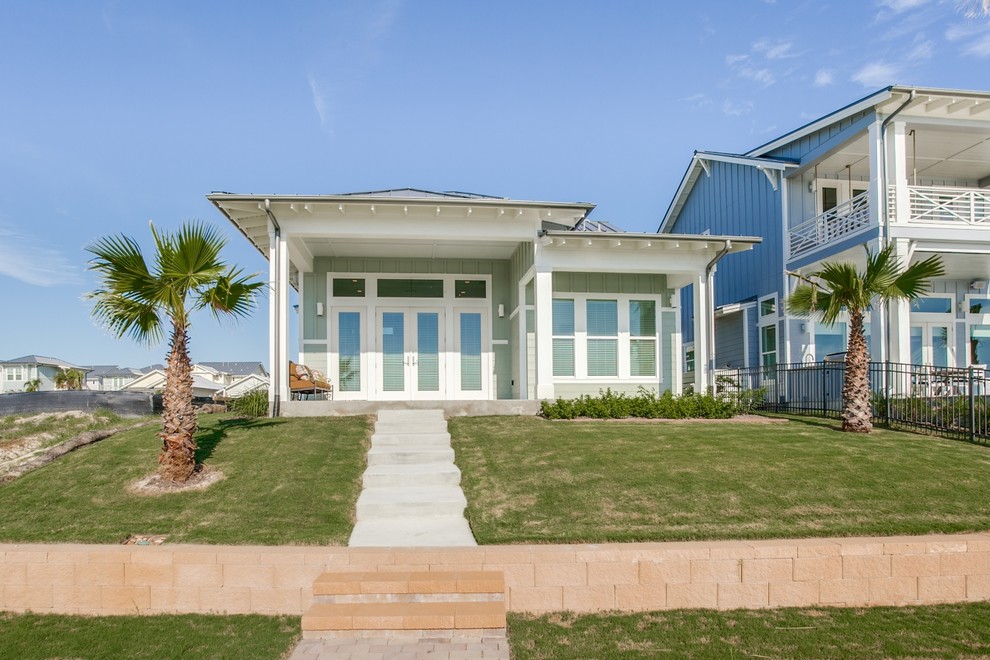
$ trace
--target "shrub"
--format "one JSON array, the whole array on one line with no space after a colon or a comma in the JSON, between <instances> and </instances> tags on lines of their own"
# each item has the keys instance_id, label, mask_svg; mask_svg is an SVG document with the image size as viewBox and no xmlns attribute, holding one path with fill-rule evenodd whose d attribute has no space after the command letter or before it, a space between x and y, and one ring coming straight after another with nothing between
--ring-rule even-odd
<instances>
[{"instance_id":1,"label":"shrub","mask_svg":"<svg viewBox=\"0 0 990 660\"><path fill-rule=\"evenodd\" d=\"M263 417L268 415L269 409L268 390L256 390L240 397L235 398L228 402L228 410L243 415L253 417Z\"/></svg>"},{"instance_id":2,"label":"shrub","mask_svg":"<svg viewBox=\"0 0 990 660\"><path fill-rule=\"evenodd\" d=\"M751 411L762 402L764 394L762 390L741 391L701 394L689 392L677 397L668 391L658 396L654 390L641 387L635 396L609 390L600 391L597 397L582 395L574 399L559 398L555 401L542 401L540 415L548 419L573 419L577 417L585 417L601 419L614 419L630 417L657 419L707 418L712 419L728 418L738 414Z\"/></svg>"}]
</instances>

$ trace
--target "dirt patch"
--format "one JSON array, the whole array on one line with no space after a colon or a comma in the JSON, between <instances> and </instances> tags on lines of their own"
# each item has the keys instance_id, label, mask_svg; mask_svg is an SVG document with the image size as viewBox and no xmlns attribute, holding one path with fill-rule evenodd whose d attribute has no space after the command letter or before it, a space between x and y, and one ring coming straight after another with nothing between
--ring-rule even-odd
<instances>
[{"instance_id":1,"label":"dirt patch","mask_svg":"<svg viewBox=\"0 0 990 660\"><path fill-rule=\"evenodd\" d=\"M787 419L766 417L758 415L745 414L725 419L695 418L682 418L678 419L660 418L645 418L633 417L614 419L604 419L584 417L577 417L572 420L562 419L549 420L556 422L602 422L625 423L652 424L691 423L734 423L757 424L786 424L791 421Z\"/></svg>"},{"instance_id":2,"label":"dirt patch","mask_svg":"<svg viewBox=\"0 0 990 660\"><path fill-rule=\"evenodd\" d=\"M26 424L44 422L54 420L66 419L68 418L93 420L95 416L90 413L82 411L76 411L66 411L51 413L40 413L35 415L24 417L18 417L13 422L13 426L18 426Z\"/></svg>"},{"instance_id":3,"label":"dirt patch","mask_svg":"<svg viewBox=\"0 0 990 660\"><path fill-rule=\"evenodd\" d=\"M163 479L157 472L142 478L128 485L128 491L134 494L148 496L155 496L173 493L200 491L205 490L212 485L224 479L224 474L220 471L200 464L194 473L186 482L180 483Z\"/></svg>"}]
</instances>

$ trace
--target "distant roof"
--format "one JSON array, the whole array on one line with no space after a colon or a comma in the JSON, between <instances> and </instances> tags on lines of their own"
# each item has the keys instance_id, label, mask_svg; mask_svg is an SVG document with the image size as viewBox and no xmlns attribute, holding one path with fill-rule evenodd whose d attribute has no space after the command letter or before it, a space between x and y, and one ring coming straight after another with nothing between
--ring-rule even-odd
<instances>
[{"instance_id":1,"label":"distant roof","mask_svg":"<svg viewBox=\"0 0 990 660\"><path fill-rule=\"evenodd\" d=\"M138 369L142 374L146 374L155 371L165 371L165 366L159 363L146 366Z\"/></svg>"},{"instance_id":2,"label":"distant roof","mask_svg":"<svg viewBox=\"0 0 990 660\"><path fill-rule=\"evenodd\" d=\"M597 220L592 220L584 217L575 224L571 231L584 232L601 232L616 233L623 231L607 221Z\"/></svg>"},{"instance_id":3,"label":"distant roof","mask_svg":"<svg viewBox=\"0 0 990 660\"><path fill-rule=\"evenodd\" d=\"M85 367L88 371L89 378L100 377L108 373L120 368L116 365L90 365Z\"/></svg>"},{"instance_id":4,"label":"distant roof","mask_svg":"<svg viewBox=\"0 0 990 660\"><path fill-rule=\"evenodd\" d=\"M358 192L340 193L339 196L371 197L381 197L385 198L389 197L410 198L441 198L464 199L506 199L503 197L475 193L458 191L431 191L422 189L410 188L398 188L363 192Z\"/></svg>"},{"instance_id":5,"label":"distant roof","mask_svg":"<svg viewBox=\"0 0 990 660\"><path fill-rule=\"evenodd\" d=\"M34 355L28 355L9 360L0 361L0 364L9 364L13 365L18 364L40 365L53 366L66 369L76 369L84 371L89 371L89 367L81 367L60 359L56 358Z\"/></svg>"},{"instance_id":6,"label":"distant roof","mask_svg":"<svg viewBox=\"0 0 990 660\"><path fill-rule=\"evenodd\" d=\"M263 369L263 364L259 362L240 361L242 362L197 362L197 364L210 368L222 373L238 376L245 376L257 372L259 367Z\"/></svg>"}]
</instances>

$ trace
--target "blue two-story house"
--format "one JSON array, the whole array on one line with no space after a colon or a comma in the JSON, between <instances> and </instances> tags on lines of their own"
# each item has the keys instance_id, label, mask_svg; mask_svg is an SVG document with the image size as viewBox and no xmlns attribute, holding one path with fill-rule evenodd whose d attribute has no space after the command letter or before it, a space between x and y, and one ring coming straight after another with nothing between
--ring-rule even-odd
<instances>
[{"instance_id":1,"label":"blue two-story house","mask_svg":"<svg viewBox=\"0 0 990 660\"><path fill-rule=\"evenodd\" d=\"M946 275L934 282L931 294L913 304L899 303L871 311L866 322L873 360L960 367L990 364L990 136L990 92L889 86L743 154L696 151L659 228L659 233L762 235L763 244L718 264L713 310L696 310L690 290L682 291L685 367L689 371L817 361L845 349L848 329L842 321L832 326L787 314L783 302L798 281L791 273L809 273L828 261L850 261L864 267L867 252L892 243L903 264L942 254ZM697 336L690 321L698 315L710 318L708 336ZM714 358L706 364L694 364L693 354L705 355L712 344Z\"/></svg>"}]
</instances>

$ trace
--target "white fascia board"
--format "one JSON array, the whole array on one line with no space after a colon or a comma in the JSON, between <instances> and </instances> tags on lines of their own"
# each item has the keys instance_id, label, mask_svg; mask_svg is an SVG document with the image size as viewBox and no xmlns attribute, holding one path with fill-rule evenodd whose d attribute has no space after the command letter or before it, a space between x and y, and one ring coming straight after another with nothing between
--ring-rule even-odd
<instances>
[{"instance_id":1,"label":"white fascia board","mask_svg":"<svg viewBox=\"0 0 990 660\"><path fill-rule=\"evenodd\" d=\"M876 106L891 98L894 93L907 93L911 90L888 87L873 94L800 127L768 143L761 145L756 148L745 153L745 156L756 157L778 148L862 111Z\"/></svg>"},{"instance_id":2,"label":"white fascia board","mask_svg":"<svg viewBox=\"0 0 990 660\"><path fill-rule=\"evenodd\" d=\"M669 227L677 218L693 186L703 171L708 175L702 161L717 161L746 166L783 171L789 168L796 168L798 164L776 159L759 158L745 155L728 154L713 152L696 151L689 165L656 233L667 233Z\"/></svg>"},{"instance_id":3,"label":"white fascia board","mask_svg":"<svg viewBox=\"0 0 990 660\"><path fill-rule=\"evenodd\" d=\"M362 239L384 243L393 243L405 240L513 241L533 241L537 230L532 222L506 222L499 224L487 222L468 222L446 218L416 219L393 217L361 217L358 223L355 217L333 219L318 217L280 219L283 236L297 238Z\"/></svg>"},{"instance_id":4,"label":"white fascia board","mask_svg":"<svg viewBox=\"0 0 990 660\"><path fill-rule=\"evenodd\" d=\"M564 231L546 231L542 235L554 239L570 240L576 243L581 241L593 243L587 248L613 249L611 242L618 240L655 243L654 247L659 250L679 249L675 247L670 249L671 244L684 244L679 248L684 250L687 246L708 244L716 252L725 247L726 242L731 242L729 252L745 251L763 242L763 238L756 236L739 236L684 234L662 234L627 232L586 232ZM554 241L545 245L559 249L563 247Z\"/></svg>"},{"instance_id":5,"label":"white fascia board","mask_svg":"<svg viewBox=\"0 0 990 660\"><path fill-rule=\"evenodd\" d=\"M544 250L541 262L541 269L557 272L599 272L633 274L665 274L674 273L695 275L703 273L712 256L707 250L685 251L668 251L661 254L644 251L622 251L619 259L615 250L589 248Z\"/></svg>"}]
</instances>

